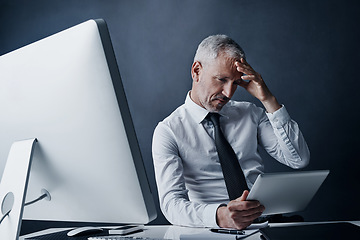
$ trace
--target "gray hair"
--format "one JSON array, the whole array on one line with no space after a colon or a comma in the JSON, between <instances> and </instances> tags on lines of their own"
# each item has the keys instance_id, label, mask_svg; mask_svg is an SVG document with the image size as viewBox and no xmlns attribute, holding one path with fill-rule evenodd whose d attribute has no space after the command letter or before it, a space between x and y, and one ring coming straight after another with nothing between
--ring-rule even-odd
<instances>
[{"instance_id":1,"label":"gray hair","mask_svg":"<svg viewBox=\"0 0 360 240\"><path fill-rule=\"evenodd\" d=\"M229 37L225 35L219 35L212 35L206 38L200 43L198 47L194 58L194 62L198 61L201 63L207 63L211 60L216 59L221 52L226 53L228 57L236 59L245 58L245 54L243 50L234 40Z\"/></svg>"}]
</instances>

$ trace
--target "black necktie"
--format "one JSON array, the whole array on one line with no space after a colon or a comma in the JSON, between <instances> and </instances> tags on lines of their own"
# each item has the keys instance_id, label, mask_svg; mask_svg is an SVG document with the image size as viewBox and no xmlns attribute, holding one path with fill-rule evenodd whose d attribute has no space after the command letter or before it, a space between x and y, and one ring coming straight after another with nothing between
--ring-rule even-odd
<instances>
[{"instance_id":1,"label":"black necktie","mask_svg":"<svg viewBox=\"0 0 360 240\"><path fill-rule=\"evenodd\" d=\"M240 166L237 156L231 146L226 139L220 128L219 119L219 113L209 113L207 117L213 123L215 130L215 143L223 173L226 186L230 200L233 200L241 196L244 190L248 190L244 174Z\"/></svg>"}]
</instances>

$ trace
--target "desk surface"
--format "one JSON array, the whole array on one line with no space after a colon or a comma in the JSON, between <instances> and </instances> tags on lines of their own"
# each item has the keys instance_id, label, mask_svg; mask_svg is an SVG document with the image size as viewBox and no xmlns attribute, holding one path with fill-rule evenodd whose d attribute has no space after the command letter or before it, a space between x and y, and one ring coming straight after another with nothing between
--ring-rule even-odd
<instances>
[{"instance_id":1,"label":"desk surface","mask_svg":"<svg viewBox=\"0 0 360 240\"><path fill-rule=\"evenodd\" d=\"M204 233L207 239L231 239L235 239L234 235L225 234L221 234L221 238L218 234L209 232L209 229L203 228L196 228L184 227L169 225L148 225L144 227L144 231L128 235L126 236L137 237L149 238L166 239L172 239L177 240L184 239L204 239ZM50 233L58 232L71 229L69 228L53 228L22 236L18 239L23 240L26 238L39 236ZM336 223L334 222L306 222L304 223L284 223L270 224L270 227L291 226L304 225L309 224ZM257 232L252 235L247 237L246 240L260 240L261 232ZM360 226L360 221L348 221L354 224ZM212 238L210 234L215 234Z\"/></svg>"}]
</instances>

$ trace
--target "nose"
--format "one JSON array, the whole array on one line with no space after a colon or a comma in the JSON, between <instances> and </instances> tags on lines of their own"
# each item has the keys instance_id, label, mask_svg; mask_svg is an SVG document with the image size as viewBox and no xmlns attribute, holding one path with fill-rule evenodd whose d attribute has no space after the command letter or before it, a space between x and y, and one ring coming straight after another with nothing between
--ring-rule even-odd
<instances>
[{"instance_id":1,"label":"nose","mask_svg":"<svg viewBox=\"0 0 360 240\"><path fill-rule=\"evenodd\" d=\"M233 95L237 87L237 85L230 81L227 82L227 83L223 85L223 89L222 94L228 98L229 98L230 100Z\"/></svg>"}]
</instances>

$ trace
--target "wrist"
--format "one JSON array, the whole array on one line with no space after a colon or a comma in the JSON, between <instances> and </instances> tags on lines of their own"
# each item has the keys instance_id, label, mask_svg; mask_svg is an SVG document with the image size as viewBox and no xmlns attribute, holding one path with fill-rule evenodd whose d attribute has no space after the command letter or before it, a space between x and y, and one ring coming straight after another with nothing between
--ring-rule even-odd
<instances>
[{"instance_id":1,"label":"wrist","mask_svg":"<svg viewBox=\"0 0 360 240\"><path fill-rule=\"evenodd\" d=\"M261 101L263 105L268 113L272 113L276 111L281 108L281 105L280 105L275 97L275 95L274 97L273 95L268 98L262 101Z\"/></svg>"},{"instance_id":2,"label":"wrist","mask_svg":"<svg viewBox=\"0 0 360 240\"><path fill-rule=\"evenodd\" d=\"M229 224L228 217L227 219L228 211L227 206L225 205L220 205L217 210L216 213L216 222L218 226L222 228L226 228L230 227Z\"/></svg>"},{"instance_id":3,"label":"wrist","mask_svg":"<svg viewBox=\"0 0 360 240\"><path fill-rule=\"evenodd\" d=\"M223 211L225 210L226 206L227 205L223 206L225 205L222 205L218 207L216 213L216 222L219 227L222 227L222 225Z\"/></svg>"}]
</instances>

